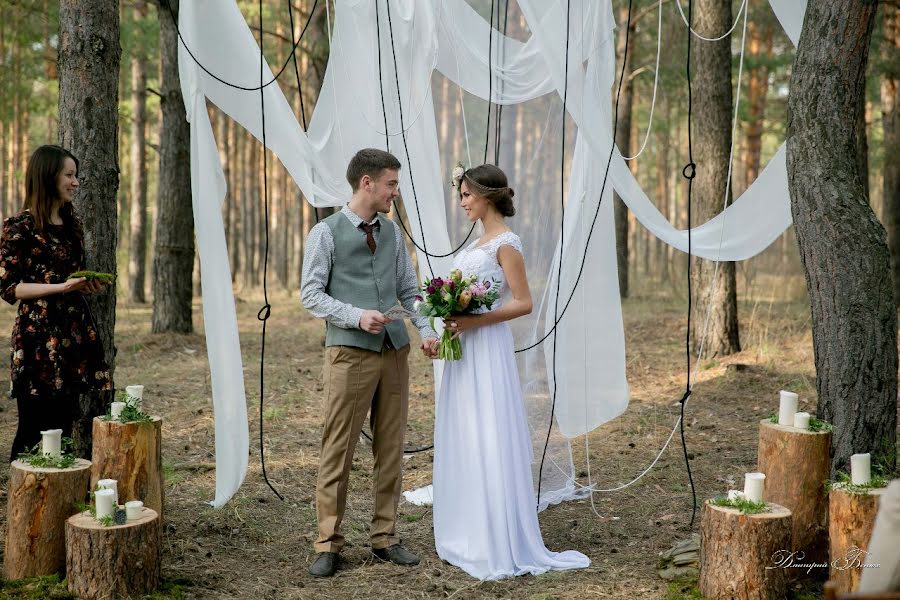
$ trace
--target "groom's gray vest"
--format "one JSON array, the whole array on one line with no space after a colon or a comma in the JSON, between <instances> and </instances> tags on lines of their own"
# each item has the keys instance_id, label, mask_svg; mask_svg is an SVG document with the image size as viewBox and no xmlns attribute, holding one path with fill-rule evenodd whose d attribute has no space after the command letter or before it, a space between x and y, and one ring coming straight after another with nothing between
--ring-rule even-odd
<instances>
[{"instance_id":1,"label":"groom's gray vest","mask_svg":"<svg viewBox=\"0 0 900 600\"><path fill-rule=\"evenodd\" d=\"M379 214L380 231L377 237L376 251L373 255L366 244L366 235L356 228L344 214L338 212L323 220L331 230L334 242L334 257L328 283L325 290L333 298L358 308L383 312L398 304L395 224L383 214ZM326 346L350 346L380 352L384 346L385 333L371 334L360 329L345 329L327 323ZM410 344L404 321L395 321L388 324L385 328L393 346L398 349Z\"/></svg>"}]
</instances>

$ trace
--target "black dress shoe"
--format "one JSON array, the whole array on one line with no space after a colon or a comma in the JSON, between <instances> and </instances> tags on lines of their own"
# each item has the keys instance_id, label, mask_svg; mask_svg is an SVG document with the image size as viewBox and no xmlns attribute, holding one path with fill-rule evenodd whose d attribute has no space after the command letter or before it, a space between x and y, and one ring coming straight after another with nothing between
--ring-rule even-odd
<instances>
[{"instance_id":1,"label":"black dress shoe","mask_svg":"<svg viewBox=\"0 0 900 600\"><path fill-rule=\"evenodd\" d=\"M404 548L398 543L386 548L374 549L371 552L379 559L391 562L395 564L407 566L417 565L420 561L419 557Z\"/></svg>"},{"instance_id":2,"label":"black dress shoe","mask_svg":"<svg viewBox=\"0 0 900 600\"><path fill-rule=\"evenodd\" d=\"M337 569L339 558L339 554L332 552L323 552L318 554L316 559L310 567L308 572L314 577L329 577L334 575Z\"/></svg>"}]
</instances>

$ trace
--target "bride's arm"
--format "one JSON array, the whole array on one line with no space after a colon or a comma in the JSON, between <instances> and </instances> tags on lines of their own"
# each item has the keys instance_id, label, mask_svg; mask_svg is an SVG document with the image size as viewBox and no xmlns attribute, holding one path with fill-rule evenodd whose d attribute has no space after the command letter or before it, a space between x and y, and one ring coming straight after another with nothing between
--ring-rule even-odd
<instances>
[{"instance_id":1,"label":"bride's arm","mask_svg":"<svg viewBox=\"0 0 900 600\"><path fill-rule=\"evenodd\" d=\"M495 310L484 314L456 316L446 319L452 323L456 323L456 327L450 327L453 332L460 332L477 327L508 321L532 313L533 303L527 279L524 259L521 253L511 246L503 245L497 251L497 260L504 272L511 294L512 298Z\"/></svg>"}]
</instances>

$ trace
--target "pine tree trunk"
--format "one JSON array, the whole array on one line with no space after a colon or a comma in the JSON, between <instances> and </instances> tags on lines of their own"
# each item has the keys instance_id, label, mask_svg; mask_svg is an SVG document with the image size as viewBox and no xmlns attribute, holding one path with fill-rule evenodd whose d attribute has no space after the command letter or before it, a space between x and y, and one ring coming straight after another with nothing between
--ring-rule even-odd
<instances>
[{"instance_id":1,"label":"pine tree trunk","mask_svg":"<svg viewBox=\"0 0 900 600\"><path fill-rule=\"evenodd\" d=\"M75 208L84 224L84 241L87 269L116 274L118 161L117 155L118 113L118 79L120 55L118 2L111 0L60 0L59 71L59 129L60 143L80 159L79 177L81 184L75 199ZM103 292L86 297L104 349L104 357L114 375L116 349L114 342L116 287L114 283ZM111 400L111 391L82 397L73 431L76 452L85 458L90 453L92 418L103 413Z\"/></svg>"},{"instance_id":2,"label":"pine tree trunk","mask_svg":"<svg viewBox=\"0 0 900 600\"><path fill-rule=\"evenodd\" d=\"M886 70L881 79L881 105L883 129L883 154L886 159L883 163L883 186L884 220L887 231L891 257L894 295L895 302L900 306L900 161L896 160L900 152L900 75L896 71ZM896 65L900 60L900 7L886 2L883 6L884 24L884 39L881 51L884 65Z\"/></svg>"},{"instance_id":3,"label":"pine tree trunk","mask_svg":"<svg viewBox=\"0 0 900 600\"><path fill-rule=\"evenodd\" d=\"M152 331L156 333L167 332L192 333L192 280L194 256L194 225L191 196L190 163L190 133L179 82L177 59L178 40L175 26L166 10L160 9L161 91L162 124L160 135L160 161L158 181L156 236L153 265L153 292ZM177 15L178 0L168 0Z\"/></svg>"},{"instance_id":4,"label":"pine tree trunk","mask_svg":"<svg viewBox=\"0 0 900 600\"><path fill-rule=\"evenodd\" d=\"M897 368L897 321L890 276L890 260L885 231L869 206L856 155L858 105L864 101L865 71L877 4L863 0L821 0L808 5L791 78L788 108L787 166L794 224L810 297L819 417L834 424L832 472L847 468L851 453L872 452L874 462L884 461L891 469L896 460L892 452L896 437Z\"/></svg>"},{"instance_id":5,"label":"pine tree trunk","mask_svg":"<svg viewBox=\"0 0 900 600\"><path fill-rule=\"evenodd\" d=\"M764 126L769 70L765 60L771 59L773 42L773 27L766 21L761 27L755 20L748 22L749 43L748 48L748 61L752 66L748 71L747 99L748 103L748 118L746 126L746 149L744 154L745 188L750 186L757 178L760 166L762 138Z\"/></svg>"},{"instance_id":6,"label":"pine tree trunk","mask_svg":"<svg viewBox=\"0 0 900 600\"><path fill-rule=\"evenodd\" d=\"M732 100L730 35L717 42L707 42L692 36L693 112L694 160L697 166L693 189L692 226L703 224L723 210L729 171L729 156L732 137ZM735 265L731 262L720 262L715 281L711 281L717 266L713 260L696 260L692 270L693 304L692 338L695 352L703 343L704 357L728 355L740 351L735 272ZM693 7L693 29L707 37L717 36L732 27L731 3L720 0L698 0ZM727 201L731 203L731 193L729 189Z\"/></svg>"},{"instance_id":7,"label":"pine tree trunk","mask_svg":"<svg viewBox=\"0 0 900 600\"><path fill-rule=\"evenodd\" d=\"M628 37L627 52L625 43L626 29L623 24L618 35L617 53L620 57L624 55L625 63L623 72L625 79L622 83L619 105L618 120L616 132L616 143L623 156L631 156L631 126L633 101L632 91L631 70L632 58L634 54L635 34L633 25ZM617 263L620 297L624 298L628 297L629 289L629 240L628 211L627 207L618 195L614 192L614 218L616 237ZM619 12L619 22L624 24L627 20L628 8L624 5ZM633 167L629 162L629 168Z\"/></svg>"},{"instance_id":8,"label":"pine tree trunk","mask_svg":"<svg viewBox=\"0 0 900 600\"><path fill-rule=\"evenodd\" d=\"M142 49L136 49L136 54L132 57L131 64L132 81L131 94L133 113L131 132L131 178L129 274L129 302L145 303L147 228L147 206L146 129L146 114L147 60ZM147 7L144 0L138 0L134 7L134 20L139 24L147 17Z\"/></svg>"}]
</instances>

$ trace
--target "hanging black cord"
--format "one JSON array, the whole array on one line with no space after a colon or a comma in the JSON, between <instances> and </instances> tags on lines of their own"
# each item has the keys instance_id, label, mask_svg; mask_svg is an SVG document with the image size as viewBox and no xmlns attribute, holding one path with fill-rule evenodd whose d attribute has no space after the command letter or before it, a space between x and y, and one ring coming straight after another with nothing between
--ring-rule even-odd
<instances>
[{"instance_id":1,"label":"hanging black cord","mask_svg":"<svg viewBox=\"0 0 900 600\"><path fill-rule=\"evenodd\" d=\"M492 69L493 53L493 47L492 43L494 26L495 0L491 0L491 10L489 24L488 66L488 90L487 99L488 103L484 154L483 159L483 163L487 163L489 143L491 118L492 100L492 93L493 73Z\"/></svg>"},{"instance_id":2,"label":"hanging black cord","mask_svg":"<svg viewBox=\"0 0 900 600\"><path fill-rule=\"evenodd\" d=\"M307 122L303 97L301 78L299 72L298 62L296 58L296 49L299 43L293 39L294 31L295 27L294 22L292 0L287 0L288 10L290 22L292 40L292 48L291 55L294 67L299 97L303 130L307 131ZM312 15L315 9L315 3L310 14Z\"/></svg>"},{"instance_id":3,"label":"hanging black cord","mask_svg":"<svg viewBox=\"0 0 900 600\"><path fill-rule=\"evenodd\" d=\"M499 102L496 104L495 133L494 164L499 167L500 153L501 128L503 104ZM507 32L508 18L509 0L505 0L501 42L502 44L501 48L505 51L506 47L505 41ZM503 81L502 77L500 81L501 89L501 97L503 88ZM500 29L500 19L498 10L498 29ZM505 52L501 53L505 60Z\"/></svg>"},{"instance_id":4,"label":"hanging black cord","mask_svg":"<svg viewBox=\"0 0 900 600\"><path fill-rule=\"evenodd\" d=\"M691 323L692 301L691 265L692 251L691 224L692 214L691 201L693 180L696 174L696 165L693 160L692 147L692 85L690 64L692 39L692 0L688 0L688 14L686 71L688 94L688 122L687 126L688 140L688 163L684 168L682 174L688 181L687 200L687 235L688 241L687 264L687 279L688 293L686 338L685 342L686 364L686 385L685 392L680 401L680 432L685 462L692 493L692 514L690 528L694 524L697 507L697 499L685 437L685 406L691 394Z\"/></svg>"},{"instance_id":5,"label":"hanging black cord","mask_svg":"<svg viewBox=\"0 0 900 600\"><path fill-rule=\"evenodd\" d=\"M201 69L211 77L222 84L232 88L244 91L256 91L261 90L275 82L282 74L286 69L296 49L299 45L306 31L310 24L319 0L315 0L309 16L299 37L293 45L291 55L285 61L278 73L269 81L265 83L260 78L260 85L255 87L249 87L237 85L227 81L214 74L198 60L190 48L186 43L178 27L178 20L168 0L162 0L166 6L175 26L178 37L181 43L192 59ZM260 46L262 46L263 31L260 26Z\"/></svg>"},{"instance_id":6,"label":"hanging black cord","mask_svg":"<svg viewBox=\"0 0 900 600\"><path fill-rule=\"evenodd\" d=\"M554 321L558 318L563 258L565 217L565 180L566 124L566 116L568 85L570 15L571 0L567 0L566 7L566 34L562 115L562 130L560 168L560 202L561 214L558 269L554 311ZM542 473L552 430L557 394L557 327L553 328L552 366L553 388L551 399L551 411L548 428L539 468L539 474L537 490L537 504L538 510L540 505Z\"/></svg>"},{"instance_id":7,"label":"hanging black cord","mask_svg":"<svg viewBox=\"0 0 900 600\"><path fill-rule=\"evenodd\" d=\"M280 500L284 500L283 496L276 490L268 478L265 466L264 441L264 390L266 325L271 313L271 306L268 301L267 290L267 274L269 247L269 201L267 175L267 148L266 141L264 85L259 88L261 113L263 172L264 218L265 234L263 277L264 304L257 314L258 320L262 321L261 349L260 354L260 371L259 424L260 434L259 441L261 466L264 479L267 485ZM260 81L262 85L266 64L263 47L263 0L259 0L260 60Z\"/></svg>"},{"instance_id":8,"label":"hanging black cord","mask_svg":"<svg viewBox=\"0 0 900 600\"><path fill-rule=\"evenodd\" d=\"M376 24L376 33L377 53L378 65L379 87L381 101L383 109L383 116L385 140L385 150L390 153L390 141L388 129L387 113L385 106L384 88L382 64L381 36L379 0L375 0ZM398 210L398 220L402 223L400 216Z\"/></svg>"}]
</instances>

